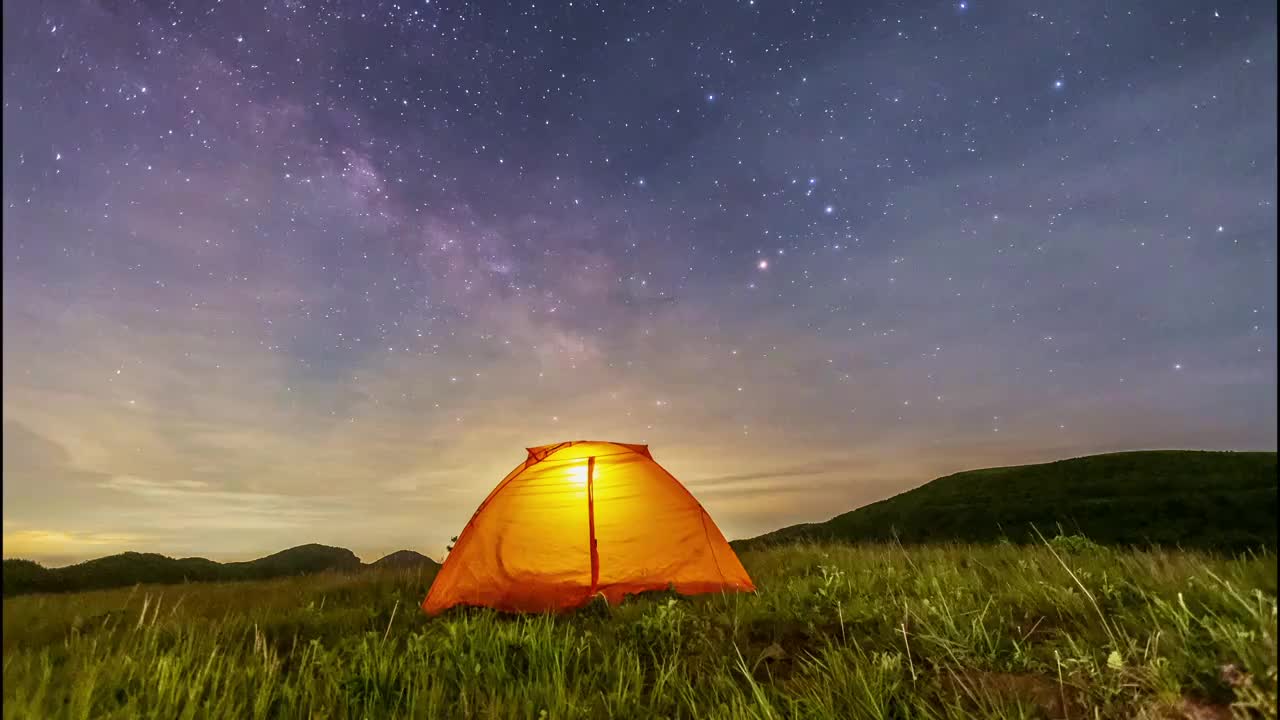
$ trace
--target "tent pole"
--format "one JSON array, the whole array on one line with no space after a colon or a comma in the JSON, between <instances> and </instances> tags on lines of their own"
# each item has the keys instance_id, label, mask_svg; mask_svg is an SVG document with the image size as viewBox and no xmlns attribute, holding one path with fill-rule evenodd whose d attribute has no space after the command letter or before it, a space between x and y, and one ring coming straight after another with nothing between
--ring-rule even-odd
<instances>
[{"instance_id":1,"label":"tent pole","mask_svg":"<svg viewBox=\"0 0 1280 720\"><path fill-rule=\"evenodd\" d=\"M594 475L595 457L588 457L587 473L587 490L590 545L591 579L590 593L594 596L597 588L599 576L599 561L595 528L594 503Z\"/></svg>"}]
</instances>

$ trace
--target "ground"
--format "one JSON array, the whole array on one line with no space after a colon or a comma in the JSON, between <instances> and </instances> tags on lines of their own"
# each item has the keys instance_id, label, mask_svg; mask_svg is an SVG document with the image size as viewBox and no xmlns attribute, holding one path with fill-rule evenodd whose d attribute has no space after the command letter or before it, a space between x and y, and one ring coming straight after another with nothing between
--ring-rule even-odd
<instances>
[{"instance_id":1,"label":"ground","mask_svg":"<svg viewBox=\"0 0 1280 720\"><path fill-rule=\"evenodd\" d=\"M6 599L3 606L4 718L391 718L956 718L960 717L1207 718L1276 717L1276 561L1272 554L1225 558L1191 553L1113 551L1078 542L1031 546L798 545L744 553L741 558L760 588L756 594L679 598L661 595L562 616L504 616L470 609L430 620L418 610L433 571L389 570L245 583L191 584Z\"/></svg>"}]
</instances>

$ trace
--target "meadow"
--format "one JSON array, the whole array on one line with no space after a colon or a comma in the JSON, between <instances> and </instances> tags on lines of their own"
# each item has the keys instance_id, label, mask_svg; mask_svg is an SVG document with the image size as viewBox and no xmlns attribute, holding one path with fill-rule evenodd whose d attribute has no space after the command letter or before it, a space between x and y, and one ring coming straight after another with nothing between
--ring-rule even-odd
<instances>
[{"instance_id":1,"label":"meadow","mask_svg":"<svg viewBox=\"0 0 1280 720\"><path fill-rule=\"evenodd\" d=\"M658 594L560 616L507 616L468 608L429 619L418 610L433 570L386 570L234 583L200 583L7 598L3 605L3 718L1058 718L1276 718L1276 560L1269 554L1226 557L1186 552L1113 550L1071 537L1037 545L788 545L741 555L759 588L758 593L687 598Z\"/></svg>"}]
</instances>

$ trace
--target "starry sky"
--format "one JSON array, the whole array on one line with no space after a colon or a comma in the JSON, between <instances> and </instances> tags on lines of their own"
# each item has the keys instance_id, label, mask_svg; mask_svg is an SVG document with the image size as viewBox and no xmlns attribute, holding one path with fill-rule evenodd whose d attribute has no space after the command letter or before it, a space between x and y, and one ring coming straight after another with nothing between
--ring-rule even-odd
<instances>
[{"instance_id":1,"label":"starry sky","mask_svg":"<svg viewBox=\"0 0 1280 720\"><path fill-rule=\"evenodd\" d=\"M404 547L436 556L528 446L577 438L642 443L700 499L729 538L820 520L957 470L1136 448L1276 449L1277 18L1271 2L819 2L388 2L5 0L3 31L3 552L56 565L126 550L244 560L310 541L349 547L367 561Z\"/></svg>"}]
</instances>

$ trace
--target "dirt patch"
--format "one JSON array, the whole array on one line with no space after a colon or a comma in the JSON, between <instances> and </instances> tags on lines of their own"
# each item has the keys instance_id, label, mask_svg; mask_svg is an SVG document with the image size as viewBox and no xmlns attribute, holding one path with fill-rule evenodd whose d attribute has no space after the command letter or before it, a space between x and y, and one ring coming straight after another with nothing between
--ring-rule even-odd
<instances>
[{"instance_id":1,"label":"dirt patch","mask_svg":"<svg viewBox=\"0 0 1280 720\"><path fill-rule=\"evenodd\" d=\"M1233 716L1231 709L1228 705L1214 704L1189 698L1184 698L1173 705L1167 705L1151 706L1136 715L1137 720L1232 720Z\"/></svg>"},{"instance_id":2,"label":"dirt patch","mask_svg":"<svg viewBox=\"0 0 1280 720\"><path fill-rule=\"evenodd\" d=\"M808 626L798 623L775 623L768 625L755 625L747 628L747 640L742 649L742 655L755 680L759 682L784 683L789 680L797 668L796 662L804 651L816 642L814 633Z\"/></svg>"},{"instance_id":3,"label":"dirt patch","mask_svg":"<svg viewBox=\"0 0 1280 720\"><path fill-rule=\"evenodd\" d=\"M790 650L781 642L774 642L764 647L751 647L750 655L744 654L744 658L752 672L753 678L758 682L765 682L785 684L789 681L797 669L798 654L804 645L799 642L788 643Z\"/></svg>"},{"instance_id":4,"label":"dirt patch","mask_svg":"<svg viewBox=\"0 0 1280 720\"><path fill-rule=\"evenodd\" d=\"M942 676L942 687L972 705L982 706L991 701L1015 701L1035 707L1041 717L1057 720L1083 720L1094 717L1084 692L1073 685L1061 684L1054 678L1030 674L970 671L960 673L948 672ZM1150 705L1137 711L1133 716L1137 720L1233 720L1231 706L1185 697L1173 704Z\"/></svg>"},{"instance_id":5,"label":"dirt patch","mask_svg":"<svg viewBox=\"0 0 1280 720\"><path fill-rule=\"evenodd\" d=\"M974 705L983 706L992 701L1005 702L1014 701L1034 707L1047 718L1064 719L1089 717L1083 693L1079 689L1067 684L1060 684L1056 679L1030 674L972 671L948 672L941 677L941 684L944 689Z\"/></svg>"},{"instance_id":6,"label":"dirt patch","mask_svg":"<svg viewBox=\"0 0 1280 720\"><path fill-rule=\"evenodd\" d=\"M1194 700L1184 698L1176 708L1178 714L1174 716L1180 720L1231 720L1233 716L1230 706L1209 704Z\"/></svg>"}]
</instances>

